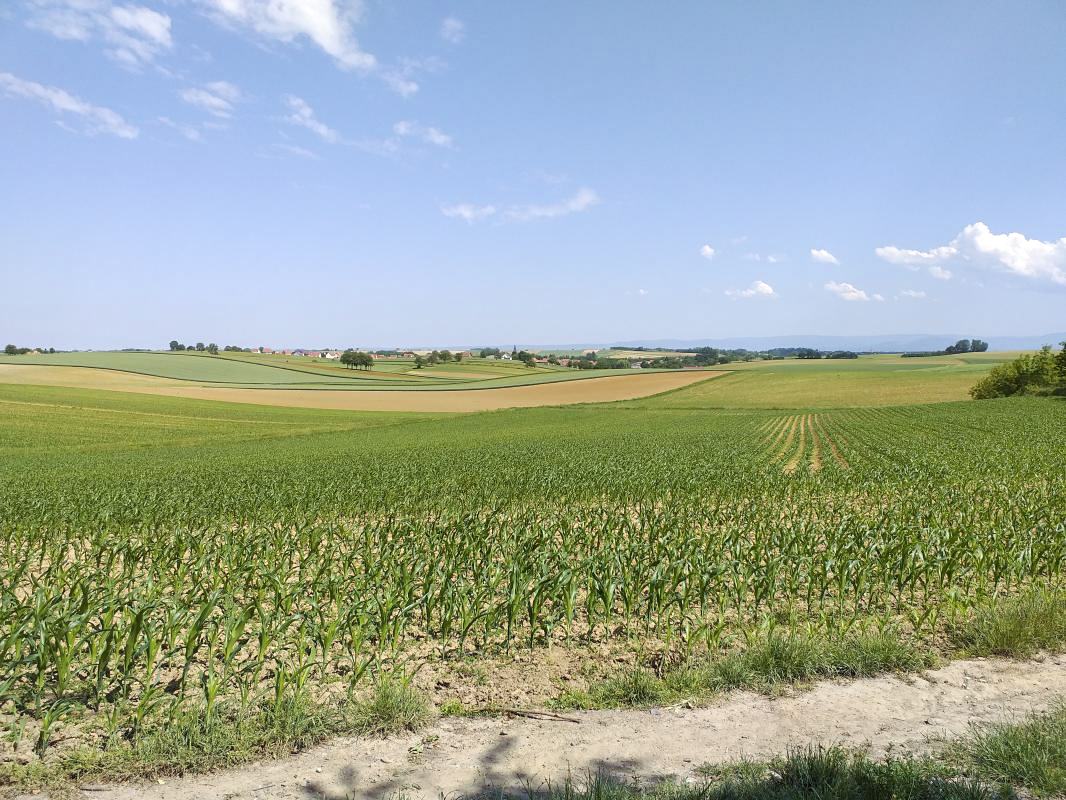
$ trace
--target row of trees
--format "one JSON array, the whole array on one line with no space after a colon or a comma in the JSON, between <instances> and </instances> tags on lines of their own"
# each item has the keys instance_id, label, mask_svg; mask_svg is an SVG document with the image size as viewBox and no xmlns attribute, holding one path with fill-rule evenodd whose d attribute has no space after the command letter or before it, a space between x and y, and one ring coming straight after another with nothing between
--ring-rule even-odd
<instances>
[{"instance_id":1,"label":"row of trees","mask_svg":"<svg viewBox=\"0 0 1066 800\"><path fill-rule=\"evenodd\" d=\"M369 370L373 368L374 363L374 359L369 353L348 349L341 354L340 359L341 364L350 368L359 368Z\"/></svg>"},{"instance_id":2,"label":"row of trees","mask_svg":"<svg viewBox=\"0 0 1066 800\"><path fill-rule=\"evenodd\" d=\"M187 351L206 352L213 355L217 355L219 351L218 345L214 343L205 344L199 341L194 345L185 345L176 340L172 340L169 344L170 351ZM226 346L225 351L241 351L240 347Z\"/></svg>"},{"instance_id":3,"label":"row of trees","mask_svg":"<svg viewBox=\"0 0 1066 800\"><path fill-rule=\"evenodd\" d=\"M1066 394L1066 340L1057 354L1053 352L1050 346L1045 346L1035 354L1024 354L1009 362L996 366L969 391L974 400L1025 394Z\"/></svg>"},{"instance_id":4,"label":"row of trees","mask_svg":"<svg viewBox=\"0 0 1066 800\"><path fill-rule=\"evenodd\" d=\"M417 355L415 358L415 368L420 369L426 366L432 366L440 363L457 362L462 362L464 355L461 351L453 353L448 350L435 350L425 356Z\"/></svg>"},{"instance_id":5,"label":"row of trees","mask_svg":"<svg viewBox=\"0 0 1066 800\"><path fill-rule=\"evenodd\" d=\"M948 345L943 351L920 351L903 353L901 357L925 357L975 352L985 352L988 348L988 343L979 339L961 339L952 345Z\"/></svg>"},{"instance_id":6,"label":"row of trees","mask_svg":"<svg viewBox=\"0 0 1066 800\"><path fill-rule=\"evenodd\" d=\"M54 353L56 352L54 348L38 348L22 347L11 344L7 344L4 349L4 355L23 355L35 351L42 353Z\"/></svg>"}]
</instances>

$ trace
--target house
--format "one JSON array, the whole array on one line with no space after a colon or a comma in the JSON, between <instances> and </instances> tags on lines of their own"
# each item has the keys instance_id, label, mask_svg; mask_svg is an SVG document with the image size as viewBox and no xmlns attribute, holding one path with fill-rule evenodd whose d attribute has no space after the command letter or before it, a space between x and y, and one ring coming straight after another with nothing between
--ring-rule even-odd
<instances>
[{"instance_id":1,"label":"house","mask_svg":"<svg viewBox=\"0 0 1066 800\"><path fill-rule=\"evenodd\" d=\"M326 359L335 360L340 359L341 353L337 351L329 351L322 354Z\"/></svg>"},{"instance_id":2,"label":"house","mask_svg":"<svg viewBox=\"0 0 1066 800\"><path fill-rule=\"evenodd\" d=\"M508 360L508 361L512 360L511 354L507 353L502 353L496 356L496 360Z\"/></svg>"}]
</instances>

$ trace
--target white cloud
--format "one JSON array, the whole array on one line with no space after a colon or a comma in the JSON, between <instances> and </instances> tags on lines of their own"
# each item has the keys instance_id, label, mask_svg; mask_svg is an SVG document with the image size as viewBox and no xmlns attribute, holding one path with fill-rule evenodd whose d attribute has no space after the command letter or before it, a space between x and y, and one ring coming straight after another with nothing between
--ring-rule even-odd
<instances>
[{"instance_id":1,"label":"white cloud","mask_svg":"<svg viewBox=\"0 0 1066 800\"><path fill-rule=\"evenodd\" d=\"M885 298L880 294L876 293L872 295L872 299L879 302L884 302Z\"/></svg>"},{"instance_id":2,"label":"white cloud","mask_svg":"<svg viewBox=\"0 0 1066 800\"><path fill-rule=\"evenodd\" d=\"M598 204L600 199L596 192L588 188L581 188L571 197L559 203L545 206L539 205L533 205L512 208L507 212L510 217L523 221L544 218L554 218L584 211Z\"/></svg>"},{"instance_id":3,"label":"white cloud","mask_svg":"<svg viewBox=\"0 0 1066 800\"><path fill-rule=\"evenodd\" d=\"M401 121L394 124L393 131L396 136L403 138L414 137L425 143L440 147L449 148L453 147L453 140L451 136L432 126L424 126L415 122Z\"/></svg>"},{"instance_id":4,"label":"white cloud","mask_svg":"<svg viewBox=\"0 0 1066 800\"><path fill-rule=\"evenodd\" d=\"M264 37L287 43L305 36L334 59L339 66L345 69L373 70L378 66L375 57L361 49L354 35L354 28L361 16L363 3L358 0L201 0L218 22L245 27Z\"/></svg>"},{"instance_id":5,"label":"white cloud","mask_svg":"<svg viewBox=\"0 0 1066 800\"><path fill-rule=\"evenodd\" d=\"M735 299L740 298L767 297L776 296L773 288L767 283L760 280L755 280L748 288L740 290L736 289L730 289L723 292L727 295Z\"/></svg>"},{"instance_id":6,"label":"white cloud","mask_svg":"<svg viewBox=\"0 0 1066 800\"><path fill-rule=\"evenodd\" d=\"M926 298L926 292L919 290L903 289L905 290L901 290L900 295L912 299L920 300Z\"/></svg>"},{"instance_id":7,"label":"white cloud","mask_svg":"<svg viewBox=\"0 0 1066 800\"><path fill-rule=\"evenodd\" d=\"M773 255L768 255L766 260L769 263L775 264L780 262L783 260L782 257Z\"/></svg>"},{"instance_id":8,"label":"white cloud","mask_svg":"<svg viewBox=\"0 0 1066 800\"><path fill-rule=\"evenodd\" d=\"M465 24L461 21L453 17L448 17L443 21L440 32L441 37L448 42L452 44L459 44L465 39Z\"/></svg>"},{"instance_id":9,"label":"white cloud","mask_svg":"<svg viewBox=\"0 0 1066 800\"><path fill-rule=\"evenodd\" d=\"M810 255L813 260L823 263L832 264L839 264L838 259L826 249L812 249L810 251Z\"/></svg>"},{"instance_id":10,"label":"white cloud","mask_svg":"<svg viewBox=\"0 0 1066 800\"><path fill-rule=\"evenodd\" d=\"M749 261L760 262L762 259L761 254L752 252L744 255L744 259Z\"/></svg>"},{"instance_id":11,"label":"white cloud","mask_svg":"<svg viewBox=\"0 0 1066 800\"><path fill-rule=\"evenodd\" d=\"M225 81L215 81L205 85L206 88L190 88L180 91L179 95L185 102L198 107L220 118L229 118L233 110L233 104L241 99L241 92L236 86Z\"/></svg>"},{"instance_id":12,"label":"white cloud","mask_svg":"<svg viewBox=\"0 0 1066 800\"><path fill-rule=\"evenodd\" d=\"M716 253L715 249L708 244L705 244L700 248L699 252L701 256L709 260L713 259Z\"/></svg>"},{"instance_id":13,"label":"white cloud","mask_svg":"<svg viewBox=\"0 0 1066 800\"><path fill-rule=\"evenodd\" d=\"M32 28L46 32L58 38L86 42L99 39L105 43L105 51L109 56L130 67L140 67L152 61L156 56L172 47L171 18L166 14L141 5L117 5L109 0L31 0L27 24Z\"/></svg>"},{"instance_id":14,"label":"white cloud","mask_svg":"<svg viewBox=\"0 0 1066 800\"><path fill-rule=\"evenodd\" d=\"M291 112L284 120L291 124L307 128L328 142L333 143L340 141L340 136L338 132L316 118L312 108L302 99L293 95L285 95L285 101Z\"/></svg>"},{"instance_id":15,"label":"white cloud","mask_svg":"<svg viewBox=\"0 0 1066 800\"><path fill-rule=\"evenodd\" d=\"M832 292L845 301L868 301L872 298L864 291L847 282L835 283L837 282L829 282L824 285L825 290ZM875 298L882 299L879 295L875 295Z\"/></svg>"},{"instance_id":16,"label":"white cloud","mask_svg":"<svg viewBox=\"0 0 1066 800\"><path fill-rule=\"evenodd\" d=\"M36 101L60 113L73 114L83 119L85 133L107 133L126 139L135 139L139 134L138 128L128 123L116 112L105 107L95 106L80 99L61 89L21 79L9 73L0 73L0 91L11 97L18 97Z\"/></svg>"},{"instance_id":17,"label":"white cloud","mask_svg":"<svg viewBox=\"0 0 1066 800\"><path fill-rule=\"evenodd\" d=\"M497 210L493 205L477 206L465 203L451 206L442 206L441 211L445 216L455 218L461 218L470 224L495 214Z\"/></svg>"},{"instance_id":18,"label":"white cloud","mask_svg":"<svg viewBox=\"0 0 1066 800\"><path fill-rule=\"evenodd\" d=\"M952 274L944 265L971 266L1002 272L1036 281L1048 281L1060 285L1066 285L1066 237L1051 241L1031 239L1018 232L996 234L982 221L967 226L948 244L928 251L904 250L891 246L876 248L876 254L890 263L906 265L910 267L927 266L934 277L948 279Z\"/></svg>"}]
</instances>

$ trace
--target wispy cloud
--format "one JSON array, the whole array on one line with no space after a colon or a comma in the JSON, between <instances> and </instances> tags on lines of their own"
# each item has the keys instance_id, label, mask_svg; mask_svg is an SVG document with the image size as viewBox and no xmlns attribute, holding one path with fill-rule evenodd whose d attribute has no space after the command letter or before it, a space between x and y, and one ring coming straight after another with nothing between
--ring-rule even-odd
<instances>
[{"instance_id":1,"label":"wispy cloud","mask_svg":"<svg viewBox=\"0 0 1066 800\"><path fill-rule=\"evenodd\" d=\"M524 221L538 219L555 218L585 211L600 203L600 198L594 190L587 188L581 188L572 196L558 203L547 205L530 205L512 208L507 212L508 216L514 219Z\"/></svg>"},{"instance_id":2,"label":"wispy cloud","mask_svg":"<svg viewBox=\"0 0 1066 800\"><path fill-rule=\"evenodd\" d=\"M337 143L341 138L338 132L324 123L318 120L313 109L303 99L293 95L286 95L284 100L291 113L283 119L290 124L303 127L311 131L329 143Z\"/></svg>"},{"instance_id":3,"label":"wispy cloud","mask_svg":"<svg viewBox=\"0 0 1066 800\"><path fill-rule=\"evenodd\" d=\"M448 217L464 219L467 223L472 223L492 216L497 213L497 209L493 205L477 206L467 203L441 207L442 213Z\"/></svg>"},{"instance_id":4,"label":"wispy cloud","mask_svg":"<svg viewBox=\"0 0 1066 800\"><path fill-rule=\"evenodd\" d=\"M179 95L185 102L198 107L218 117L229 118L233 111L233 104L241 99L241 92L237 87L227 81L216 81L207 84L203 87L188 88L181 91Z\"/></svg>"},{"instance_id":5,"label":"wispy cloud","mask_svg":"<svg viewBox=\"0 0 1066 800\"><path fill-rule=\"evenodd\" d=\"M716 254L716 250L708 244L704 244L700 249L699 252L702 257L709 260L713 259Z\"/></svg>"},{"instance_id":6,"label":"wispy cloud","mask_svg":"<svg viewBox=\"0 0 1066 800\"><path fill-rule=\"evenodd\" d=\"M60 39L88 42L98 39L103 42L105 53L126 66L138 68L153 61L159 54L172 48L171 18L166 14L141 5L117 5L109 0L30 0L27 24L32 28L46 32Z\"/></svg>"},{"instance_id":7,"label":"wispy cloud","mask_svg":"<svg viewBox=\"0 0 1066 800\"><path fill-rule=\"evenodd\" d=\"M821 263L834 264L839 264L839 261L832 253L825 249L810 249L810 255L813 260Z\"/></svg>"},{"instance_id":8,"label":"wispy cloud","mask_svg":"<svg viewBox=\"0 0 1066 800\"><path fill-rule=\"evenodd\" d=\"M425 143L444 148L451 148L454 144L451 136L434 127L422 125L416 122L400 121L393 125L393 133L400 138L415 138Z\"/></svg>"},{"instance_id":9,"label":"wispy cloud","mask_svg":"<svg viewBox=\"0 0 1066 800\"><path fill-rule=\"evenodd\" d=\"M858 301L866 302L872 299L883 299L879 294L872 297L864 291L847 282L828 282L823 286L826 290L837 295L840 299L851 302Z\"/></svg>"},{"instance_id":10,"label":"wispy cloud","mask_svg":"<svg viewBox=\"0 0 1066 800\"><path fill-rule=\"evenodd\" d=\"M931 276L942 279L951 279L952 273L946 266L988 269L1036 281L1043 281L1066 286L1066 237L1050 241L1029 238L1018 232L996 234L982 221L967 226L948 244L925 251L888 246L876 248L875 253L885 261L915 269L927 267Z\"/></svg>"},{"instance_id":11,"label":"wispy cloud","mask_svg":"<svg viewBox=\"0 0 1066 800\"><path fill-rule=\"evenodd\" d=\"M0 91L10 97L16 97L36 101L61 114L71 114L80 118L84 124L83 132L91 134L106 133L125 139L136 139L140 131L134 126L128 123L117 113L109 108L93 105L61 89L22 79L5 72L0 74Z\"/></svg>"},{"instance_id":12,"label":"wispy cloud","mask_svg":"<svg viewBox=\"0 0 1066 800\"><path fill-rule=\"evenodd\" d=\"M748 288L742 289L731 289L725 290L724 294L734 299L752 298L761 297L770 297L777 296L772 286L765 282L760 280L755 280Z\"/></svg>"},{"instance_id":13,"label":"wispy cloud","mask_svg":"<svg viewBox=\"0 0 1066 800\"><path fill-rule=\"evenodd\" d=\"M491 204L477 205L466 203L442 206L441 211L445 216L463 219L468 222L479 221L500 214L512 220L521 221L555 218L585 211L598 204L600 199L596 192L587 188L582 188L569 198L553 205L514 205L502 210Z\"/></svg>"},{"instance_id":14,"label":"wispy cloud","mask_svg":"<svg viewBox=\"0 0 1066 800\"><path fill-rule=\"evenodd\" d=\"M926 292L919 290L904 289L899 292L900 296L912 299L919 300L927 298Z\"/></svg>"},{"instance_id":15,"label":"wispy cloud","mask_svg":"<svg viewBox=\"0 0 1066 800\"><path fill-rule=\"evenodd\" d=\"M460 44L465 38L465 24L459 19L452 17L448 17L443 20L440 32L440 36L446 41L452 44Z\"/></svg>"},{"instance_id":16,"label":"wispy cloud","mask_svg":"<svg viewBox=\"0 0 1066 800\"><path fill-rule=\"evenodd\" d=\"M158 122L178 132L185 138L191 141L198 142L202 141L202 134L200 130L194 126L176 122L165 116L161 116L157 118Z\"/></svg>"}]
</instances>

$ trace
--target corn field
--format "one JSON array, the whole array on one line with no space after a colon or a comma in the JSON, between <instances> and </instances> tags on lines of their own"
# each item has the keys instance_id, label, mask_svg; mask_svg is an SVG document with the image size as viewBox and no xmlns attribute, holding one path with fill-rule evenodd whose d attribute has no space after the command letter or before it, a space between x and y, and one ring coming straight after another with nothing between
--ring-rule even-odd
<instances>
[{"instance_id":1,"label":"corn field","mask_svg":"<svg viewBox=\"0 0 1066 800\"><path fill-rule=\"evenodd\" d=\"M49 751L58 723L89 725L101 747L136 738L144 726L194 711L203 715L360 693L379 671L413 657L442 659L627 637L675 641L714 652L728 639L762 635L781 625L836 636L880 626L929 637L978 604L1035 583L1059 583L1066 569L1066 404L1025 399L874 410L799 412L711 412L625 408L537 409L347 429L337 424L231 422L190 444L187 421L151 420L137 444L102 411L57 411L40 421L25 415L5 426L0 484L0 715L9 738L32 735L38 755Z\"/></svg>"}]
</instances>

